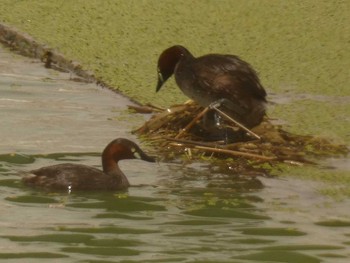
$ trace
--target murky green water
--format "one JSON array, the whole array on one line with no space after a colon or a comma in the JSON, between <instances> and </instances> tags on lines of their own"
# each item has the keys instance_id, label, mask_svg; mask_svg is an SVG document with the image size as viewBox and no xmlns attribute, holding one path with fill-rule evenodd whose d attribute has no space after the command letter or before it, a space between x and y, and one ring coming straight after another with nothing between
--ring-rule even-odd
<instances>
[{"instance_id":1,"label":"murky green water","mask_svg":"<svg viewBox=\"0 0 350 263\"><path fill-rule=\"evenodd\" d=\"M104 193L47 193L24 187L20 182L18 172L67 161L101 167L99 153L109 141L117 137L135 138L128 132L134 127L142 123L142 118L129 117L124 111L127 100L107 90L102 90L91 84L77 83L69 80L69 75L45 69L38 61L14 56L1 48L0 53L0 137L0 260L8 262L94 262L296 262L300 263L327 262L348 262L350 255L350 225L349 200L345 197L341 202L319 192L328 182L307 179L308 169L288 169L281 178L238 178L209 169L204 162L185 166L179 163L148 163L135 160L122 162L121 166L134 186L126 192ZM345 176L349 174L348 159L328 160ZM323 168L322 172L332 174L334 170Z\"/></svg>"}]
</instances>

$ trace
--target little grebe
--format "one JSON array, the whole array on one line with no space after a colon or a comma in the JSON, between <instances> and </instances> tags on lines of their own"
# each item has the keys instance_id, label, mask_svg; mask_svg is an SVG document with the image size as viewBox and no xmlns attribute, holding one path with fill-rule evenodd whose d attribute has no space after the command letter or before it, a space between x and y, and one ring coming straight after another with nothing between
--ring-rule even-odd
<instances>
[{"instance_id":1,"label":"little grebe","mask_svg":"<svg viewBox=\"0 0 350 263\"><path fill-rule=\"evenodd\" d=\"M260 82L256 72L248 63L233 55L210 54L195 58L184 46L176 45L165 50L160 56L158 62L158 82L156 90L158 92L167 79L174 75L177 84L184 94L202 106L206 107L218 102L223 111L248 128L251 128L261 123L265 114L266 92Z\"/></svg>"},{"instance_id":2,"label":"little grebe","mask_svg":"<svg viewBox=\"0 0 350 263\"><path fill-rule=\"evenodd\" d=\"M102 154L102 161L103 171L89 166L77 164L71 164L67 163L49 166L30 171L29 174L22 179L25 184L30 186L37 187L49 190L77 190L81 191L102 190L124 190L130 186L128 179L120 169L117 162L124 159L141 159L150 162L155 162L154 158L147 155L142 151L138 145L131 141L123 138L119 138L114 140L107 145Z\"/></svg>"}]
</instances>

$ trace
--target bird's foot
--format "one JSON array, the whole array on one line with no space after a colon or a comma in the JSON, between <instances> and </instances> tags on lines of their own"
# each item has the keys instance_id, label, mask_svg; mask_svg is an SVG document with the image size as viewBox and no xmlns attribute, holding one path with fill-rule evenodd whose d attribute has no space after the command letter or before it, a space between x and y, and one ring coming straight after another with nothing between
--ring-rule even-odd
<instances>
[{"instance_id":1,"label":"bird's foot","mask_svg":"<svg viewBox=\"0 0 350 263\"><path fill-rule=\"evenodd\" d=\"M217 108L221 107L222 105L226 106L226 104L232 104L232 102L225 98L220 98L222 99L219 99L211 103L209 106L210 109Z\"/></svg>"}]
</instances>

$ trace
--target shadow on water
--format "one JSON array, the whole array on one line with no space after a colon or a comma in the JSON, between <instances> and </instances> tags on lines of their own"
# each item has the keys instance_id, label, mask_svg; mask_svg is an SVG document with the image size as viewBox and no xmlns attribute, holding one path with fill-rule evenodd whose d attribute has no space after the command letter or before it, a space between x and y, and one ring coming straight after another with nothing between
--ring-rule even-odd
<instances>
[{"instance_id":1,"label":"shadow on water","mask_svg":"<svg viewBox=\"0 0 350 263\"><path fill-rule=\"evenodd\" d=\"M132 137L128 132L131 128L130 120L122 114L127 100L107 91L102 91L96 87L69 82L69 76L43 69L39 63L11 55L1 49L1 54L8 63L18 63L10 73L1 72L0 87L0 107L4 125L0 127L1 136L8 139L0 142L0 246L7 249L0 252L0 260L24 260L28 262L46 262L49 258L62 262L300 262L346 262L350 254L350 220L347 212L348 202L337 202L318 193L317 187L320 182L287 178L269 178L241 175L233 176L220 170L210 169L201 163L186 165L178 163L149 163L136 160L122 161L121 166L133 186L125 192L85 192L59 193L35 190L26 187L20 182L21 171L26 171L43 166L67 162L82 163L101 169L100 153L108 141L117 137ZM30 72L25 63L31 63ZM136 126L143 120L135 120Z\"/></svg>"}]
</instances>

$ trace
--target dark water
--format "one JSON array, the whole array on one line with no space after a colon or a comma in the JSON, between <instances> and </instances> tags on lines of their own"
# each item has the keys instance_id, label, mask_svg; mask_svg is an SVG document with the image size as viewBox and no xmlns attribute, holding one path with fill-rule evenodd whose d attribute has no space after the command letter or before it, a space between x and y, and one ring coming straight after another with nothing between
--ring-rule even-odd
<instances>
[{"instance_id":1,"label":"dark water","mask_svg":"<svg viewBox=\"0 0 350 263\"><path fill-rule=\"evenodd\" d=\"M188 165L164 163L148 163L135 160L122 162L121 166L133 186L127 192L99 193L48 193L24 187L20 182L20 171L34 169L42 166L66 162L82 163L100 168L99 153L109 141L117 137L126 137L136 140L128 131L142 123L143 119L131 117L125 112L126 99L106 90L101 90L93 85L78 83L69 80L70 75L44 69L39 62L15 56L2 48L0 54L0 137L0 259L7 262L133 262L295 262L302 263L325 262L348 262L350 257L350 225L349 200L337 201L318 192L324 183L287 176L279 178L238 178L213 171L203 163Z\"/></svg>"}]
</instances>

